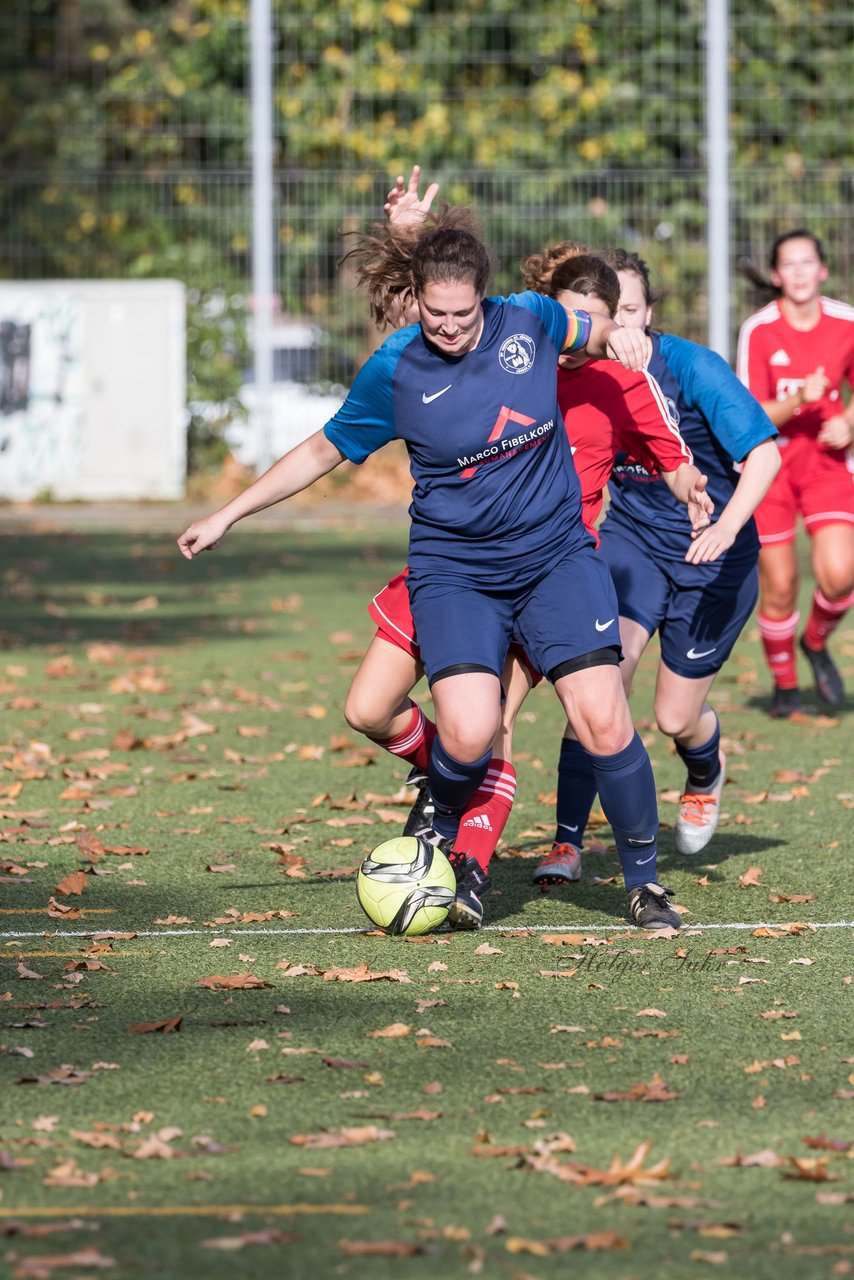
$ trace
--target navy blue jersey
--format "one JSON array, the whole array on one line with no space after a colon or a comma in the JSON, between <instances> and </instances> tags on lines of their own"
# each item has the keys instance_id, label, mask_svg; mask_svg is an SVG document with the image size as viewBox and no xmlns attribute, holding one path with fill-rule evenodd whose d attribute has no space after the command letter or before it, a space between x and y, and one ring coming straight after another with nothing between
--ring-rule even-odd
<instances>
[{"instance_id":1,"label":"navy blue jersey","mask_svg":"<svg viewBox=\"0 0 854 1280\"><path fill-rule=\"evenodd\" d=\"M388 338L361 369L343 406L323 429L327 437L350 461L360 462L395 437L406 441L413 480L409 565L411 574L438 573L461 582L505 584L540 572L556 552L589 543L581 518L580 487L557 403L556 382L558 353L585 347L590 333L590 316L580 311L570 318L556 301L533 292L484 300L484 325L477 347L459 357L442 354L424 338L420 325L409 326Z\"/></svg>"},{"instance_id":2,"label":"navy blue jersey","mask_svg":"<svg viewBox=\"0 0 854 1280\"><path fill-rule=\"evenodd\" d=\"M755 446L778 435L768 416L719 355L686 339L652 332L653 353L648 369L662 388L670 415L692 452L696 466L708 477L708 492L715 505L715 520L729 501L739 477L738 465ZM607 519L630 524L636 535L660 557L682 560L690 543L690 524L686 509L672 494L660 477L650 476L644 468L623 455L617 460L609 487L611 502ZM746 522L726 556L729 560L756 557L759 544L753 519Z\"/></svg>"}]
</instances>

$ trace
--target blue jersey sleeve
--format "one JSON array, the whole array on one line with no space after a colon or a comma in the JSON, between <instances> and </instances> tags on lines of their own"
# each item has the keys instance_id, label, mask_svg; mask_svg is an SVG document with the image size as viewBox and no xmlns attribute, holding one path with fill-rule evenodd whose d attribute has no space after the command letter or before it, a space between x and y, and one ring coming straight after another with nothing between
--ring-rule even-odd
<instances>
[{"instance_id":1,"label":"blue jersey sleeve","mask_svg":"<svg viewBox=\"0 0 854 1280\"><path fill-rule=\"evenodd\" d=\"M552 298L534 291L528 291L510 295L504 300L508 303L522 307L534 313L541 321L558 351L576 351L586 347L591 331L591 322L589 314L583 311L568 313L562 305Z\"/></svg>"},{"instance_id":2,"label":"blue jersey sleeve","mask_svg":"<svg viewBox=\"0 0 854 1280\"><path fill-rule=\"evenodd\" d=\"M417 335L419 326L409 326L392 335L370 357L358 373L342 406L323 428L324 433L347 459L355 463L361 463L397 435L394 414L394 373L402 351Z\"/></svg>"},{"instance_id":3,"label":"blue jersey sleeve","mask_svg":"<svg viewBox=\"0 0 854 1280\"><path fill-rule=\"evenodd\" d=\"M743 385L720 355L700 345L676 336L665 334L660 337L662 354L679 385L682 396L687 404L701 413L712 433L735 463L743 461L749 452L763 441L777 438L777 430L759 403Z\"/></svg>"}]
</instances>

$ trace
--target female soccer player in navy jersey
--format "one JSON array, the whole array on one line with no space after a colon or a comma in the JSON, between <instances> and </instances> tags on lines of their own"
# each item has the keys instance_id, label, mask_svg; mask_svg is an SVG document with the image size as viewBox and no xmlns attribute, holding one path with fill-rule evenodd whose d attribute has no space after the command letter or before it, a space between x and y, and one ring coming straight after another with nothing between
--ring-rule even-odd
<instances>
[{"instance_id":1,"label":"female soccer player in navy jersey","mask_svg":"<svg viewBox=\"0 0 854 1280\"><path fill-rule=\"evenodd\" d=\"M693 854L705 847L717 828L726 762L720 747L720 727L707 695L756 602L758 541L752 515L780 467L775 426L718 355L685 339L652 332L653 354L648 367L667 397L673 417L706 475L718 516L692 543L689 522L664 485L630 458L617 465L610 487L611 503L600 528L601 552L609 564L619 598L624 680L628 691L639 659L656 630L661 644L654 708L659 729L672 738L688 773L674 835L678 853ZM559 882L565 844L579 848L595 792L595 781L580 745L565 738L560 758L555 851L534 874L544 883ZM622 284L619 315L627 325L645 329L652 320L652 301L646 264L634 254L619 251L609 256Z\"/></svg>"},{"instance_id":2,"label":"female soccer player in navy jersey","mask_svg":"<svg viewBox=\"0 0 854 1280\"><path fill-rule=\"evenodd\" d=\"M854 390L854 307L821 294L828 273L822 244L811 232L798 228L778 236L771 249L772 285L778 296L746 321L739 336L737 370L740 378L761 403L781 433L782 469L756 514L761 544L759 624L767 661L775 682L770 715L784 719L801 709L795 650L799 578L795 541L798 514L811 540L812 568L816 583L809 618L799 646L809 662L821 702L834 709L844 701L844 682L827 649L827 640L854 602L854 402L845 407L841 394L844 381Z\"/></svg>"},{"instance_id":3,"label":"female soccer player in navy jersey","mask_svg":"<svg viewBox=\"0 0 854 1280\"><path fill-rule=\"evenodd\" d=\"M438 837L454 838L463 808L486 774L501 715L500 678L509 643L516 638L551 682L591 759L603 807L634 885L627 876L633 918L640 924L681 923L659 886L645 883L655 853L658 822L654 781L648 755L633 727L619 672L617 604L609 576L582 521L578 481L556 404L556 372L559 353L583 348L639 369L648 355L648 339L601 317L567 311L556 301L531 292L488 300L491 257L483 242L459 213L429 221L417 235L402 240L387 231L360 244L360 275L378 306L409 286L420 320L388 338L359 372L344 405L323 429L292 450L230 503L186 529L177 542L186 559L215 546L236 521L304 489L348 458L359 463L395 437L406 440L414 482L409 551L409 591L424 665L433 695L437 727L428 767ZM458 923L476 927L482 919L480 867L468 861L461 867Z\"/></svg>"},{"instance_id":4,"label":"female soccer player in navy jersey","mask_svg":"<svg viewBox=\"0 0 854 1280\"><path fill-rule=\"evenodd\" d=\"M646 372L631 372L612 361L592 361L582 353L559 358L558 400L579 478L584 523L594 533L605 487L620 449L659 472L681 502L693 499L692 484L705 480L690 460L689 449L668 414L660 387ZM349 724L413 766L413 779L426 783L426 767L434 726L408 695L421 676L418 645L404 573L398 575L373 598L369 610L378 630L353 681L344 710ZM485 871L497 846L513 802L517 778L510 758L514 720L533 683L541 677L531 669L524 652L514 646L503 677L505 696L501 741L496 743L487 775L465 810L454 848L472 854ZM580 252L578 245L563 243L543 255L533 255L526 264L526 283L554 295L564 305L604 315L614 315L619 301L619 283L615 271L598 257ZM568 845L562 849L563 872L574 858L580 874L580 856ZM404 833L417 830L423 815L418 804ZM707 524L708 514L702 509L693 518Z\"/></svg>"}]
</instances>

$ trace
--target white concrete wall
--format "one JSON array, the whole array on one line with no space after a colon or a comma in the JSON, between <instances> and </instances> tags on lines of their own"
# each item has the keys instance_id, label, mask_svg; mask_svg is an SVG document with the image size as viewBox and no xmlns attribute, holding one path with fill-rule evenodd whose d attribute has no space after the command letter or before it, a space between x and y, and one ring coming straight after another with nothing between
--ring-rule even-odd
<instances>
[{"instance_id":1,"label":"white concrete wall","mask_svg":"<svg viewBox=\"0 0 854 1280\"><path fill-rule=\"evenodd\" d=\"M171 499L183 496L186 464L185 307L183 284L173 280L119 281L0 281L0 497L21 502L49 492L56 500ZM11 350L29 337L29 361Z\"/></svg>"}]
</instances>

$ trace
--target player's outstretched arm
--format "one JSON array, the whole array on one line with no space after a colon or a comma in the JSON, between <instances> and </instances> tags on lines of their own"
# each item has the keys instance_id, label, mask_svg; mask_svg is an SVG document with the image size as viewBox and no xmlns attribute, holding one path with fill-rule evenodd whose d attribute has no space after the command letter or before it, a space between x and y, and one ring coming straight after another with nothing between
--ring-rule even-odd
<instances>
[{"instance_id":1,"label":"player's outstretched arm","mask_svg":"<svg viewBox=\"0 0 854 1280\"><path fill-rule=\"evenodd\" d=\"M699 534L685 555L685 560L691 563L704 563L716 560L733 545L736 537L767 492L781 464L780 453L775 440L765 440L752 449L744 461L742 471L733 494L716 523Z\"/></svg>"},{"instance_id":2,"label":"player's outstretched arm","mask_svg":"<svg viewBox=\"0 0 854 1280\"><path fill-rule=\"evenodd\" d=\"M661 473L670 490L679 502L686 506L692 528L692 537L709 526L715 508L712 500L706 491L708 479L693 463L683 463L674 471Z\"/></svg>"},{"instance_id":3,"label":"player's outstretched arm","mask_svg":"<svg viewBox=\"0 0 854 1280\"><path fill-rule=\"evenodd\" d=\"M321 429L283 456L266 472L241 493L217 511L190 525L177 540L182 555L189 560L202 551L214 549L220 540L238 520L275 504L309 487L344 461L344 455L328 439Z\"/></svg>"},{"instance_id":4,"label":"player's outstretched arm","mask_svg":"<svg viewBox=\"0 0 854 1280\"><path fill-rule=\"evenodd\" d=\"M407 185L402 174L398 175L384 205L384 212L396 230L413 230L419 227L430 210L433 201L439 190L439 183L430 183L423 198L419 196L418 188L421 170L419 165L414 164Z\"/></svg>"}]
</instances>

